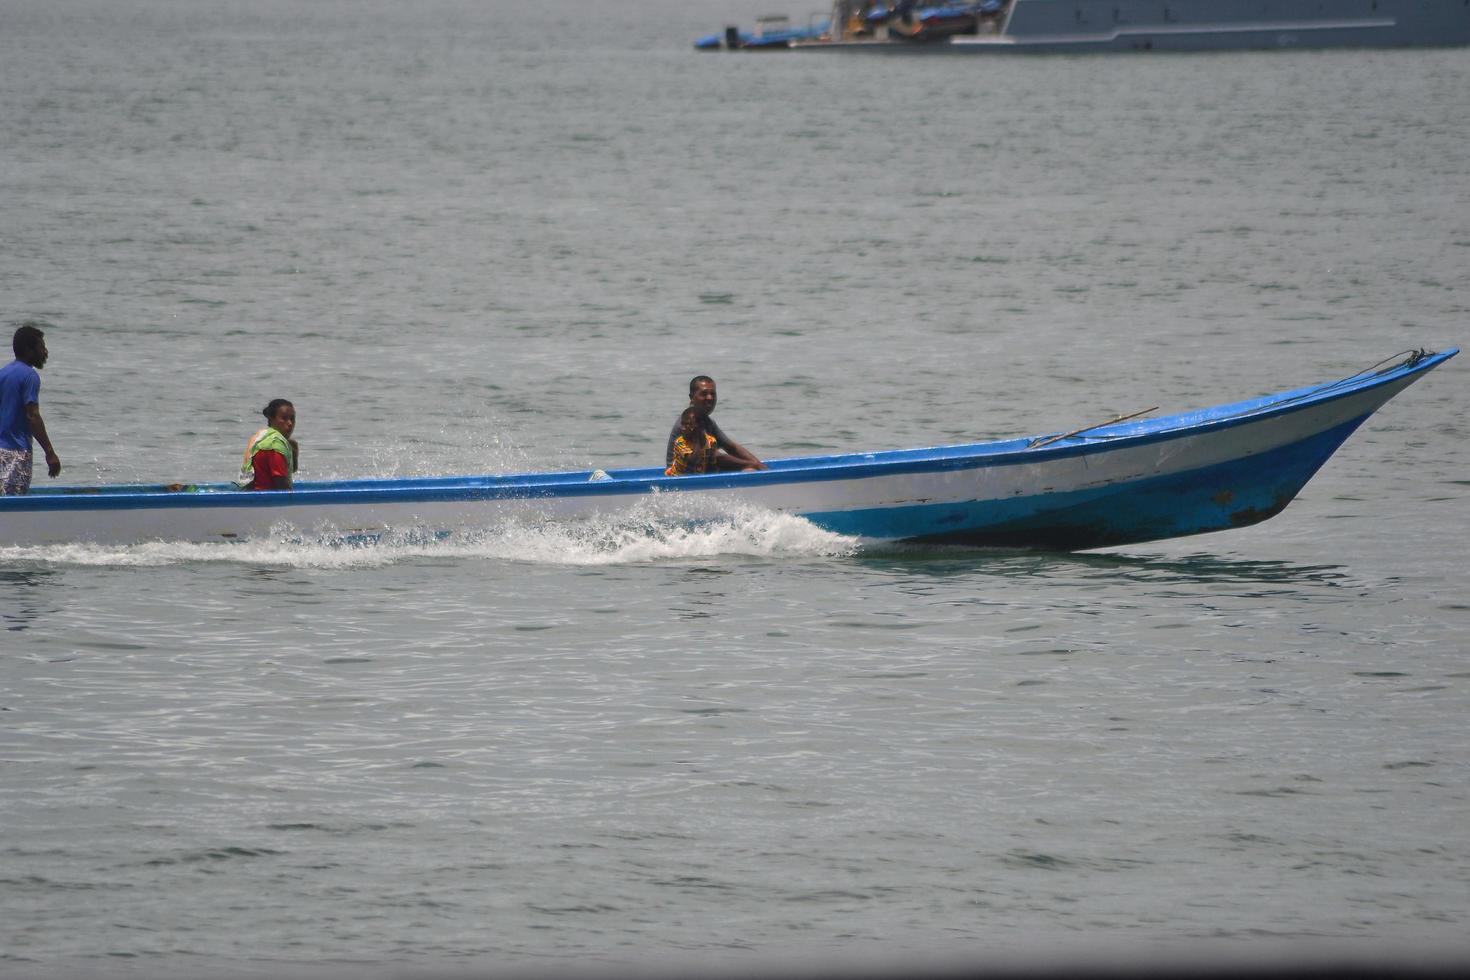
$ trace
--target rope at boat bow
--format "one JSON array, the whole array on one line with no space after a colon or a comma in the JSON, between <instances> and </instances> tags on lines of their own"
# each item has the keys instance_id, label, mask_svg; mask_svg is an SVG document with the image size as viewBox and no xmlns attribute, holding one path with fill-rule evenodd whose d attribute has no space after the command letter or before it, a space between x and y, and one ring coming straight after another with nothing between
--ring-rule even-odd
<instances>
[{"instance_id":1,"label":"rope at boat bow","mask_svg":"<svg viewBox=\"0 0 1470 980\"><path fill-rule=\"evenodd\" d=\"M1422 348L1402 351L1352 375L1274 402L1262 407L1277 407L1319 395L1339 387L1354 383L1364 378L1401 368L1410 368L1436 353ZM1140 416L1157 410L1158 406L1122 415L1061 434L1036 438L1030 441L1027 448L1038 448L1103 427ZM1098 436L1094 438L1111 438L1107 436ZM1250 411L1260 411L1259 407Z\"/></svg>"},{"instance_id":2,"label":"rope at boat bow","mask_svg":"<svg viewBox=\"0 0 1470 980\"><path fill-rule=\"evenodd\" d=\"M1422 348L1402 351L1382 360L1371 366L1345 378L1325 384L1293 396L1272 402L1270 407L1288 404L1315 396L1358 381L1362 379L1403 367L1412 367L1435 353Z\"/></svg>"}]
</instances>

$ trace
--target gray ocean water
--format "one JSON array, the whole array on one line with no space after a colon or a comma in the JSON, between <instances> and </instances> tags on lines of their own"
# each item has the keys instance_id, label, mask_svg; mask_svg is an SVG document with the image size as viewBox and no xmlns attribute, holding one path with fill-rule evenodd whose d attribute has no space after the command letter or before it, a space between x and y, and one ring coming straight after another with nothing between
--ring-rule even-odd
<instances>
[{"instance_id":1,"label":"gray ocean water","mask_svg":"<svg viewBox=\"0 0 1470 980\"><path fill-rule=\"evenodd\" d=\"M355 548L290 541L0 549L0 976L144 976L973 968L998 964L1408 962L1470 953L1470 573L1470 459L1464 358L1451 361L1370 419L1282 516L1256 528L1088 554L864 546L786 517L746 511L698 531L622 517L571 527L490 527L474 539ZM1340 377L1408 348L1463 346L1470 309L1470 49L1013 58L708 55L691 51L692 38L770 11L768 0L415 0L0 0L0 319L43 321L51 353L40 402L70 483L225 479L270 397L296 402L304 477L517 471L657 462L691 374L717 376L723 429L762 456L922 445L1056 431L1154 405L1179 411Z\"/></svg>"}]
</instances>

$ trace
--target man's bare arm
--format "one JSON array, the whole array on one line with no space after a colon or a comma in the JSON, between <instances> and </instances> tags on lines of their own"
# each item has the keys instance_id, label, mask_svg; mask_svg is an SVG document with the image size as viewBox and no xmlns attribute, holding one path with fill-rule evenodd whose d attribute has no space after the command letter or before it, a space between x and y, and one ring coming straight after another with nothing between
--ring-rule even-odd
<instances>
[{"instance_id":1,"label":"man's bare arm","mask_svg":"<svg viewBox=\"0 0 1470 980\"><path fill-rule=\"evenodd\" d=\"M718 445L720 449L741 464L741 468L752 468L763 470L768 468L759 458L729 437L716 426L711 425L711 434L715 436Z\"/></svg>"},{"instance_id":2,"label":"man's bare arm","mask_svg":"<svg viewBox=\"0 0 1470 980\"><path fill-rule=\"evenodd\" d=\"M62 468L61 462L52 445L37 403L30 403L25 406L27 419L32 435L43 449L49 476L54 477L58 475Z\"/></svg>"},{"instance_id":3,"label":"man's bare arm","mask_svg":"<svg viewBox=\"0 0 1470 980\"><path fill-rule=\"evenodd\" d=\"M755 455L733 440L729 440L726 451L729 455L742 462L745 466L754 467L761 470L767 469L766 465Z\"/></svg>"}]
</instances>

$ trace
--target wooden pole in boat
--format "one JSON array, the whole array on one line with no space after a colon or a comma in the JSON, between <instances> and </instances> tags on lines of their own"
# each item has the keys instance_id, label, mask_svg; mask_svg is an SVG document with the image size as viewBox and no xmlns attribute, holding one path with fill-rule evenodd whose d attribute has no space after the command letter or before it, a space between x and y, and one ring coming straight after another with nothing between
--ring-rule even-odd
<instances>
[{"instance_id":1,"label":"wooden pole in boat","mask_svg":"<svg viewBox=\"0 0 1470 980\"><path fill-rule=\"evenodd\" d=\"M1159 405L1130 413L1118 415L1114 418L1040 440L1031 443L1027 448L1037 448L1102 427L1144 415L1157 410Z\"/></svg>"}]
</instances>

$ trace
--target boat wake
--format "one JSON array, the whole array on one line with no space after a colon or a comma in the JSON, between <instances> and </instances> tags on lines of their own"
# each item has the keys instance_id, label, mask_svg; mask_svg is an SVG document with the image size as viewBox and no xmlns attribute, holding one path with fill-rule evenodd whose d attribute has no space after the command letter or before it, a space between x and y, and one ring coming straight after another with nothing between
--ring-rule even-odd
<instances>
[{"instance_id":1,"label":"boat wake","mask_svg":"<svg viewBox=\"0 0 1470 980\"><path fill-rule=\"evenodd\" d=\"M738 505L726 512L693 520L650 507L578 521L516 523L446 532L423 529L405 529L370 535L323 530L305 534L286 526L275 528L269 537L235 542L205 543L157 541L128 545L75 544L0 547L0 569L33 564L99 567L152 567L219 562L268 567L341 569L379 567L420 560L473 559L579 566L596 566L713 558L721 556L782 557L847 557L860 550L859 539L827 532L797 516Z\"/></svg>"}]
</instances>

